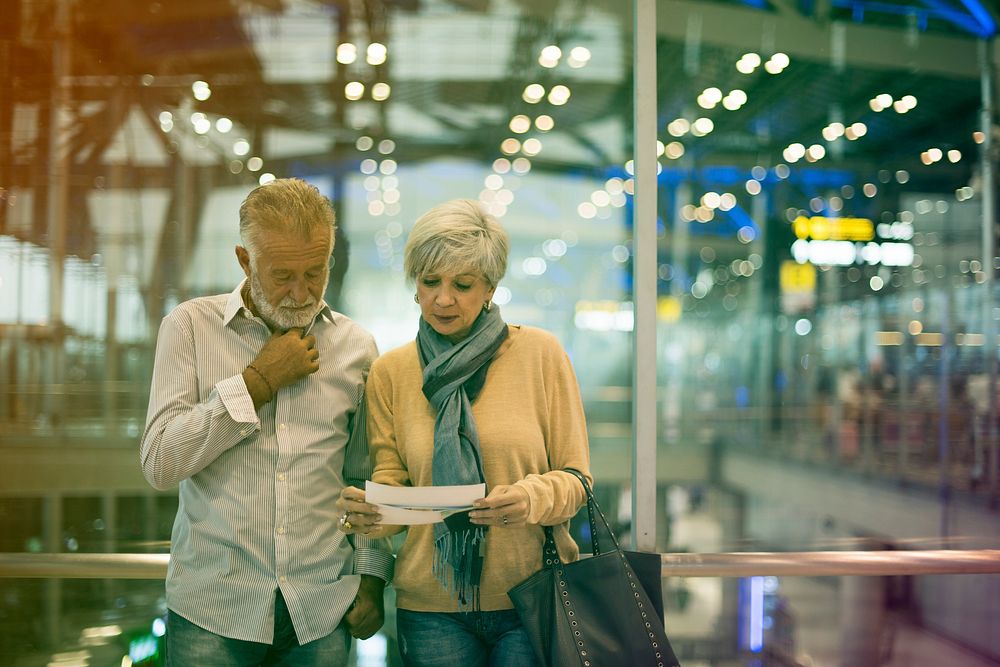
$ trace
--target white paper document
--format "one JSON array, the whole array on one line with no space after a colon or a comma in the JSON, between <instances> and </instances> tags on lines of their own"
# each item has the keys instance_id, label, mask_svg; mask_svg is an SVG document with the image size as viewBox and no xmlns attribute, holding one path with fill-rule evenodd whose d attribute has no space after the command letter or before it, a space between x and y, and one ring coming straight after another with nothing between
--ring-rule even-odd
<instances>
[{"instance_id":1,"label":"white paper document","mask_svg":"<svg viewBox=\"0 0 1000 667\"><path fill-rule=\"evenodd\" d=\"M382 518L381 523L387 525L420 525L437 523L444 521L444 516L440 511L424 509L411 509L401 508L389 505L382 505L377 505Z\"/></svg>"},{"instance_id":2,"label":"white paper document","mask_svg":"<svg viewBox=\"0 0 1000 667\"><path fill-rule=\"evenodd\" d=\"M365 486L366 502L379 506L383 525L417 525L441 522L450 514L471 509L474 501L486 497L485 483L466 485L411 487L390 486L367 481Z\"/></svg>"}]
</instances>

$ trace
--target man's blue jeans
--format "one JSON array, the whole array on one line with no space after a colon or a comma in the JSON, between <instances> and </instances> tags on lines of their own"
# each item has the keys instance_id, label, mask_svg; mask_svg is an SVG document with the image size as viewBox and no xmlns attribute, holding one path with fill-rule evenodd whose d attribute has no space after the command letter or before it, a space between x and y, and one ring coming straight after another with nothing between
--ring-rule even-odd
<instances>
[{"instance_id":1,"label":"man's blue jeans","mask_svg":"<svg viewBox=\"0 0 1000 667\"><path fill-rule=\"evenodd\" d=\"M275 603L275 623L273 645L227 638L204 629L172 611L168 612L166 642L167 667L256 667L260 666L289 667L344 667L347 663L350 646L350 636L342 623L329 635L301 646L298 641L283 597L278 591Z\"/></svg>"},{"instance_id":2,"label":"man's blue jeans","mask_svg":"<svg viewBox=\"0 0 1000 667\"><path fill-rule=\"evenodd\" d=\"M527 635L515 611L511 610L443 613L414 611L397 609L397 638L403 663L408 667L481 667L531 667L537 663Z\"/></svg>"}]
</instances>

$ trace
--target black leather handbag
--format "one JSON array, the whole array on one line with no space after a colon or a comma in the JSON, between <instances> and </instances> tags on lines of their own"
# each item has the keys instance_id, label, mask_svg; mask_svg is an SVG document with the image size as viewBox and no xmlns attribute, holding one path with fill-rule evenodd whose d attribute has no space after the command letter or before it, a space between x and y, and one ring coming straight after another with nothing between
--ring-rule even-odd
<instances>
[{"instance_id":1,"label":"black leather handbag","mask_svg":"<svg viewBox=\"0 0 1000 667\"><path fill-rule=\"evenodd\" d=\"M530 639L537 658L541 664L552 667L575 665L594 667L626 665L635 666L675 667L679 664L664 630L661 579L661 560L658 554L622 551L585 478L578 470L565 469L579 478L586 491L593 555L571 563L561 563L555 544L552 528L546 527L542 569L510 590L508 594ZM613 549L601 552L595 515L599 516Z\"/></svg>"}]
</instances>

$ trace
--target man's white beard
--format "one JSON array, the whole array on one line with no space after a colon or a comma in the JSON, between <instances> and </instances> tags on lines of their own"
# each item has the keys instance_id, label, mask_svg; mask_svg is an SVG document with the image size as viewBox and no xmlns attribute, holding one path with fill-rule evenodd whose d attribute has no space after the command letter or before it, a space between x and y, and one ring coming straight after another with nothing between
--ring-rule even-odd
<instances>
[{"instance_id":1,"label":"man's white beard","mask_svg":"<svg viewBox=\"0 0 1000 667\"><path fill-rule=\"evenodd\" d=\"M262 319L273 329L280 330L287 330L293 328L308 328L322 307L322 301L317 302L311 295L305 303L297 303L291 296L287 296L276 306L272 306L266 296L255 271L250 278L250 295L253 303ZM323 282L322 293L325 293L328 279ZM291 310L296 308L305 308L302 310Z\"/></svg>"}]
</instances>

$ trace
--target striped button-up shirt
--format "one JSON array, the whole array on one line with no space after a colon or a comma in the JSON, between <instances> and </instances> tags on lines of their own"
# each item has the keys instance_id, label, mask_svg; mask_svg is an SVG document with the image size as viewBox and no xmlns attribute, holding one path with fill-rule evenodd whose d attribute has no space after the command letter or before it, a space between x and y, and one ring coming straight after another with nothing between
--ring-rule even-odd
<instances>
[{"instance_id":1,"label":"striped button-up shirt","mask_svg":"<svg viewBox=\"0 0 1000 667\"><path fill-rule=\"evenodd\" d=\"M146 428L141 443L141 462L147 481L160 490L179 485L179 507L174 523L166 589L168 608L196 624L221 636L270 644L273 640L275 594L279 588L285 600L300 644L325 636L335 629L357 594L362 573L390 580L393 562L389 542L345 535L338 530L335 502L345 484L361 485L370 474L363 396L368 369L377 352L372 336L348 318L325 306L310 328L319 354L319 371L278 391L274 399L256 411L241 374L272 335L265 324L245 307L241 297L242 284L229 294L198 298L180 304L162 321L158 336Z\"/></svg>"}]
</instances>

